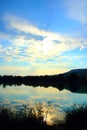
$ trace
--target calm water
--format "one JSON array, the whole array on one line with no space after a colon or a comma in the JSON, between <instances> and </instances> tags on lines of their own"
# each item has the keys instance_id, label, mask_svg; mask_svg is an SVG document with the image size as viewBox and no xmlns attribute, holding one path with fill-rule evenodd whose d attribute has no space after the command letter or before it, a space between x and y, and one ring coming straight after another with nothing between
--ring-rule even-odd
<instances>
[{"instance_id":1,"label":"calm water","mask_svg":"<svg viewBox=\"0 0 87 130\"><path fill-rule=\"evenodd\" d=\"M65 114L64 110L76 103L78 104L85 103L87 102L87 94L85 94L73 93L68 90L63 89L65 90L60 91L57 89L50 86L49 88L40 87L26 86L23 85L19 86L6 86L4 89L3 86L0 86L0 107L4 107L10 109L14 111L22 111L22 110L25 106L27 109L31 107L35 108L38 106L36 105L41 105L43 109L44 113L45 114L48 109L49 109L48 113L47 118L48 123L52 123L57 121L58 120L63 120L65 115Z\"/></svg>"}]
</instances>

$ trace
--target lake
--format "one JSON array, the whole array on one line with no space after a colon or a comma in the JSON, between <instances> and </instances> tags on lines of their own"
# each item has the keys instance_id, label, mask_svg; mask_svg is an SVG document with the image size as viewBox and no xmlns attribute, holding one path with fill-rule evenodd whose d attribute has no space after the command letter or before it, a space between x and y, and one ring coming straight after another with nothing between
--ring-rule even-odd
<instances>
[{"instance_id":1,"label":"lake","mask_svg":"<svg viewBox=\"0 0 87 130\"><path fill-rule=\"evenodd\" d=\"M24 109L25 107L26 109L26 111L31 108L34 108L36 111L37 106L41 107L41 108L43 111L44 116L44 120L47 120L48 124L52 124L57 122L58 121L64 120L65 114L65 110L69 108L75 104L83 104L87 103L87 94L83 93L75 93L68 90L64 89L60 91L60 90L51 86L47 88L38 86L37 87L21 85L22 86L17 86L13 85L13 86L6 85L4 88L2 84L0 87L0 108L5 108L10 109L15 112L19 112L19 114L21 110L21 113ZM47 116L46 114L47 112Z\"/></svg>"}]
</instances>

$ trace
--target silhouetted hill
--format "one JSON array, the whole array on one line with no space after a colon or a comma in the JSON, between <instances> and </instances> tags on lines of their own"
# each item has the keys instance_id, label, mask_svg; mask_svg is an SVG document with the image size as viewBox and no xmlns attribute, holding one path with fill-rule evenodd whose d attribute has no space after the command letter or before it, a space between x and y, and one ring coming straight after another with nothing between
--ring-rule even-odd
<instances>
[{"instance_id":1,"label":"silhouetted hill","mask_svg":"<svg viewBox=\"0 0 87 130\"><path fill-rule=\"evenodd\" d=\"M69 71L63 74L66 76L69 76L70 74L75 73L79 76L83 76L83 77L87 76L87 69L86 68L84 69L74 69Z\"/></svg>"},{"instance_id":2,"label":"silhouetted hill","mask_svg":"<svg viewBox=\"0 0 87 130\"><path fill-rule=\"evenodd\" d=\"M16 76L8 75L0 76L0 84L3 84L3 88L4 87L7 85L20 85L24 84L25 85L29 85L29 86L31 85L35 87L36 86L42 86L47 87L52 86L58 88L59 90L68 89L73 92L77 92L78 91L82 92L85 91L86 93L87 89L87 69L74 69L76 70L72 70L63 74L54 75L50 75L36 76Z\"/></svg>"}]
</instances>

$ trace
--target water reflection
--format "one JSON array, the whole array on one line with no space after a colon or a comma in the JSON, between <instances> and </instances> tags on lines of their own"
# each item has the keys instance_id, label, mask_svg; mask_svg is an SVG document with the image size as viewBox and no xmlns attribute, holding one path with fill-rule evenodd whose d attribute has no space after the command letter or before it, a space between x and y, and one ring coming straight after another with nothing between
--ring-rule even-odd
<instances>
[{"instance_id":1,"label":"water reflection","mask_svg":"<svg viewBox=\"0 0 87 130\"><path fill-rule=\"evenodd\" d=\"M65 109L68 107L69 107L75 103L81 104L80 103L86 102L87 96L86 94L79 94L73 93L68 90L64 89L65 90L60 91L57 89L50 86L51 87L46 88L38 86L39 87L28 86L22 85L20 86L6 86L4 89L3 86L0 86L0 107L4 107L13 110L11 111L16 111L20 113L20 111L22 112L26 106L26 111L30 108L34 108L36 111L36 109L39 103L40 105L41 103L42 109L43 107L44 121L46 117L46 121L47 119L48 123L52 123L57 121L58 120L63 120L65 115L64 110ZM47 118L46 116L47 110L48 111Z\"/></svg>"}]
</instances>

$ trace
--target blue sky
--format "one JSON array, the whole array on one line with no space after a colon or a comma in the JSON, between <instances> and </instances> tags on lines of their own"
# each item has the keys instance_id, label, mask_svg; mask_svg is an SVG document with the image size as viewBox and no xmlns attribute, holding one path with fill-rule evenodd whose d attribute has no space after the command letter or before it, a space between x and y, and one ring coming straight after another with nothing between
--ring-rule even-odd
<instances>
[{"instance_id":1,"label":"blue sky","mask_svg":"<svg viewBox=\"0 0 87 130\"><path fill-rule=\"evenodd\" d=\"M87 0L32 0L0 0L0 74L2 75L6 74L11 75L9 74L16 75L34 75L55 74L62 73L67 71L71 69L83 68L87 68Z\"/></svg>"}]
</instances>

